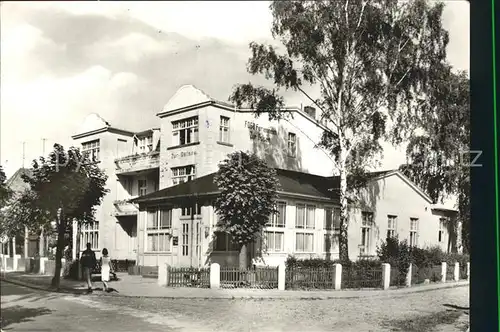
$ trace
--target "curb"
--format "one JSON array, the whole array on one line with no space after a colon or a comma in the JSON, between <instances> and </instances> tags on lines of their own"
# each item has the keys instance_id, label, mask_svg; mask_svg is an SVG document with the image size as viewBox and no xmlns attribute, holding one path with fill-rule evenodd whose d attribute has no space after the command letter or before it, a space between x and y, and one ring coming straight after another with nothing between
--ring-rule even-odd
<instances>
[{"instance_id":1,"label":"curb","mask_svg":"<svg viewBox=\"0 0 500 332\"><path fill-rule=\"evenodd\" d=\"M148 299L191 300L195 299L204 300L235 300L239 299L252 300L321 300L344 299L375 298L400 297L410 294L429 292L438 290L456 288L469 286L469 282L447 284L442 287L418 289L418 285L415 290L402 292L396 289L383 293L369 294L365 293L362 295L352 295L342 296L340 291L331 291L336 295L314 296L286 296L280 295L274 296L232 295L196 296L140 296L120 294L102 294L102 296L120 297L129 298ZM5 278L1 278L2 281L32 289L55 293L64 294L81 295L96 296L96 293L91 294L87 294L85 288L80 291L72 288L64 287L60 287L58 291L50 287Z\"/></svg>"}]
</instances>

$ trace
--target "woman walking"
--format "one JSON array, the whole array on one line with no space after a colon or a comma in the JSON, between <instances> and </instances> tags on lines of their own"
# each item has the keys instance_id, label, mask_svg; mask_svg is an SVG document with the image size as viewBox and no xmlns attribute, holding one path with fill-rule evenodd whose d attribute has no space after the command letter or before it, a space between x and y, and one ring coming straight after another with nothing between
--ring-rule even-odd
<instances>
[{"instance_id":1,"label":"woman walking","mask_svg":"<svg viewBox=\"0 0 500 332\"><path fill-rule=\"evenodd\" d=\"M111 291L109 287L108 288L108 283L110 279L110 273L112 272L111 259L109 256L108 250L104 247L102 251L101 266L101 279L104 285L104 291L109 292Z\"/></svg>"}]
</instances>

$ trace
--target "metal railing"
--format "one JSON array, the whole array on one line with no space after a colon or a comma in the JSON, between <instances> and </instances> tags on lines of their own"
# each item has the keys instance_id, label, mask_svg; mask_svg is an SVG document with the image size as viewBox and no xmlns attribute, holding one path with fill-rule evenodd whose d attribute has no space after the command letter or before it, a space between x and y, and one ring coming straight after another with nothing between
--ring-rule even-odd
<instances>
[{"instance_id":1,"label":"metal railing","mask_svg":"<svg viewBox=\"0 0 500 332\"><path fill-rule=\"evenodd\" d=\"M429 280L429 282L440 282L442 278L441 273L441 265L419 267L415 264L412 264L412 285L416 284L420 284L425 282L425 280Z\"/></svg>"},{"instance_id":2,"label":"metal railing","mask_svg":"<svg viewBox=\"0 0 500 332\"><path fill-rule=\"evenodd\" d=\"M382 288L383 284L382 271L382 267L367 267L343 266L342 272L341 287L343 289L350 289L373 288Z\"/></svg>"},{"instance_id":3,"label":"metal railing","mask_svg":"<svg viewBox=\"0 0 500 332\"><path fill-rule=\"evenodd\" d=\"M467 279L469 277L467 271L467 265L465 264L461 264L459 268L459 279L462 280Z\"/></svg>"},{"instance_id":4,"label":"metal railing","mask_svg":"<svg viewBox=\"0 0 500 332\"><path fill-rule=\"evenodd\" d=\"M278 267L256 267L242 270L238 268L230 267L221 267L220 272L220 284L221 288L249 288L270 289L278 288Z\"/></svg>"},{"instance_id":5,"label":"metal railing","mask_svg":"<svg viewBox=\"0 0 500 332\"><path fill-rule=\"evenodd\" d=\"M290 267L292 268L286 269L285 284L286 289L334 289L335 285L335 268L312 268Z\"/></svg>"},{"instance_id":6,"label":"metal railing","mask_svg":"<svg viewBox=\"0 0 500 332\"><path fill-rule=\"evenodd\" d=\"M168 266L168 286L175 287L186 287L209 288L210 286L210 268L178 268Z\"/></svg>"}]
</instances>

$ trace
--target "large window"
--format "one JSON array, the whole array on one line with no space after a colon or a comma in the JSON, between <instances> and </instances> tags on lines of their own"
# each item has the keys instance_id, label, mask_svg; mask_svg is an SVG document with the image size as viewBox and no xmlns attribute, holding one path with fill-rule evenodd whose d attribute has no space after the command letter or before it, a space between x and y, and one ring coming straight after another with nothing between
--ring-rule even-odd
<instances>
[{"instance_id":1,"label":"large window","mask_svg":"<svg viewBox=\"0 0 500 332\"><path fill-rule=\"evenodd\" d=\"M418 227L419 219L417 218L410 218L410 232L409 245L413 247L419 246L418 245Z\"/></svg>"},{"instance_id":2,"label":"large window","mask_svg":"<svg viewBox=\"0 0 500 332\"><path fill-rule=\"evenodd\" d=\"M189 181L195 178L195 174L196 170L194 165L189 165L187 166L172 168L172 184L175 185Z\"/></svg>"},{"instance_id":3,"label":"large window","mask_svg":"<svg viewBox=\"0 0 500 332\"><path fill-rule=\"evenodd\" d=\"M189 206L183 206L181 209L181 216L186 217L191 216L192 210L193 212L193 207ZM201 205L197 204L195 204L195 215L201 215Z\"/></svg>"},{"instance_id":4,"label":"large window","mask_svg":"<svg viewBox=\"0 0 500 332\"><path fill-rule=\"evenodd\" d=\"M213 250L216 251L237 251L239 250L239 246L236 242L232 241L231 235L225 232L217 231L214 233Z\"/></svg>"},{"instance_id":5,"label":"large window","mask_svg":"<svg viewBox=\"0 0 500 332\"><path fill-rule=\"evenodd\" d=\"M325 230L334 231L339 231L340 229L340 210L341 209L337 208L326 207L325 210L325 219L324 228Z\"/></svg>"},{"instance_id":6,"label":"large window","mask_svg":"<svg viewBox=\"0 0 500 332\"><path fill-rule=\"evenodd\" d=\"M172 224L172 209L162 209L158 210L147 210L147 252L166 252L170 251L170 236Z\"/></svg>"},{"instance_id":7,"label":"large window","mask_svg":"<svg viewBox=\"0 0 500 332\"><path fill-rule=\"evenodd\" d=\"M324 252L327 253L338 252L339 248L339 233L337 232L333 233L329 232L325 234L324 235Z\"/></svg>"},{"instance_id":8,"label":"large window","mask_svg":"<svg viewBox=\"0 0 500 332\"><path fill-rule=\"evenodd\" d=\"M175 146L183 145L198 142L199 140L198 129L199 131L198 116L173 122L172 123L172 145Z\"/></svg>"},{"instance_id":9,"label":"large window","mask_svg":"<svg viewBox=\"0 0 500 332\"><path fill-rule=\"evenodd\" d=\"M340 208L325 207L325 215L324 228L326 232L324 235L324 246L323 251L329 253L338 251L340 227Z\"/></svg>"},{"instance_id":10,"label":"large window","mask_svg":"<svg viewBox=\"0 0 500 332\"><path fill-rule=\"evenodd\" d=\"M371 247L372 230L373 224L373 213L371 212L362 212L361 238L360 249L360 255L368 255L370 251Z\"/></svg>"},{"instance_id":11,"label":"large window","mask_svg":"<svg viewBox=\"0 0 500 332\"><path fill-rule=\"evenodd\" d=\"M296 228L309 229L314 229L315 227L315 211L316 207L313 205L297 204L296 207L296 222L295 226Z\"/></svg>"},{"instance_id":12,"label":"large window","mask_svg":"<svg viewBox=\"0 0 500 332\"><path fill-rule=\"evenodd\" d=\"M284 202L278 202L277 206L278 212L279 213L272 214L270 215L268 223L265 225L268 227L281 227L279 228L285 227L286 221L286 203Z\"/></svg>"},{"instance_id":13,"label":"large window","mask_svg":"<svg viewBox=\"0 0 500 332\"><path fill-rule=\"evenodd\" d=\"M147 136L139 137L138 138L138 149L139 153L145 153L153 151L153 139L152 135Z\"/></svg>"},{"instance_id":14,"label":"large window","mask_svg":"<svg viewBox=\"0 0 500 332\"><path fill-rule=\"evenodd\" d=\"M397 234L396 230L397 224L397 216L393 215L388 215L388 221L387 234L387 238L394 238Z\"/></svg>"},{"instance_id":15,"label":"large window","mask_svg":"<svg viewBox=\"0 0 500 332\"><path fill-rule=\"evenodd\" d=\"M271 214L268 222L266 225L266 229L264 233L264 238L266 250L269 252L282 252L284 249L284 232L279 228L284 228L286 224L286 202L278 202L277 207L278 213ZM272 228L278 228L277 230Z\"/></svg>"},{"instance_id":16,"label":"large window","mask_svg":"<svg viewBox=\"0 0 500 332\"><path fill-rule=\"evenodd\" d=\"M138 190L139 196L143 196L147 194L147 180L145 179L142 179L138 180Z\"/></svg>"},{"instance_id":17,"label":"large window","mask_svg":"<svg viewBox=\"0 0 500 332\"><path fill-rule=\"evenodd\" d=\"M86 223L82 224L80 236L80 246L81 250L85 250L86 248L86 244L90 242L92 250L98 250L99 246L99 224L97 221L95 222Z\"/></svg>"},{"instance_id":18,"label":"large window","mask_svg":"<svg viewBox=\"0 0 500 332\"><path fill-rule=\"evenodd\" d=\"M82 143L82 153L84 157L88 157L90 161L95 162L99 161L100 147L100 141L98 140L95 140L91 141Z\"/></svg>"},{"instance_id":19,"label":"large window","mask_svg":"<svg viewBox=\"0 0 500 332\"><path fill-rule=\"evenodd\" d=\"M229 143L230 137L229 139L230 131L230 119L227 117L221 116L220 119L219 137L219 141L225 143Z\"/></svg>"},{"instance_id":20,"label":"large window","mask_svg":"<svg viewBox=\"0 0 500 332\"><path fill-rule=\"evenodd\" d=\"M314 245L313 247L314 241L314 234L312 233L299 232L297 233L296 234L296 252L303 252L312 253L314 250Z\"/></svg>"},{"instance_id":21,"label":"large window","mask_svg":"<svg viewBox=\"0 0 500 332\"><path fill-rule=\"evenodd\" d=\"M296 143L297 138L295 133L290 133L292 132L288 133L288 155L291 157L296 157L297 144Z\"/></svg>"},{"instance_id":22,"label":"large window","mask_svg":"<svg viewBox=\"0 0 500 332\"><path fill-rule=\"evenodd\" d=\"M282 252L284 249L284 232L282 231L266 231L264 232L265 238L265 246L268 252Z\"/></svg>"},{"instance_id":23,"label":"large window","mask_svg":"<svg viewBox=\"0 0 500 332\"><path fill-rule=\"evenodd\" d=\"M440 218L439 223L438 238L438 242L440 242L440 243L444 241L444 232L446 219L444 218Z\"/></svg>"}]
</instances>

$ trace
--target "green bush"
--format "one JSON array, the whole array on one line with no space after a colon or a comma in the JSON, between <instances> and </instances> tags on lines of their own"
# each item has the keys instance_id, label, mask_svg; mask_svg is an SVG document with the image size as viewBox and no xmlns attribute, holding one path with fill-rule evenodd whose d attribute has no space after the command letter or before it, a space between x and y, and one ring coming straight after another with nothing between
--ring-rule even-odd
<instances>
[{"instance_id":1,"label":"green bush","mask_svg":"<svg viewBox=\"0 0 500 332\"><path fill-rule=\"evenodd\" d=\"M334 264L338 263L340 261L334 260L335 261L323 259L317 258L301 259L297 259L295 256L289 255L286 260L285 263L287 269L292 268L333 268Z\"/></svg>"},{"instance_id":2,"label":"green bush","mask_svg":"<svg viewBox=\"0 0 500 332\"><path fill-rule=\"evenodd\" d=\"M404 285L411 261L411 252L406 240L399 241L398 237L390 237L377 248L377 254L380 261L387 263L394 267L398 270L398 276L396 281L397 285Z\"/></svg>"},{"instance_id":3,"label":"green bush","mask_svg":"<svg viewBox=\"0 0 500 332\"><path fill-rule=\"evenodd\" d=\"M371 268L376 268L381 267L381 261L377 260L371 260L349 261L345 262L338 260L330 260L318 258L301 259L297 259L296 257L289 255L285 262L286 268L333 268L335 264L341 264L345 268L351 267L356 269Z\"/></svg>"}]
</instances>

